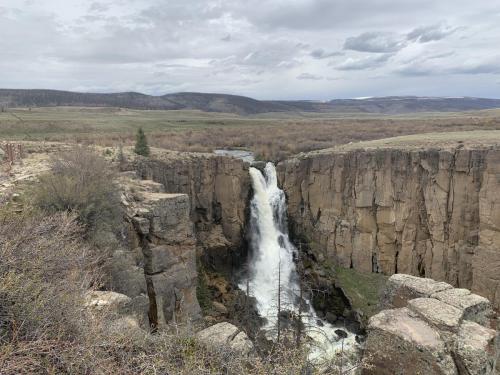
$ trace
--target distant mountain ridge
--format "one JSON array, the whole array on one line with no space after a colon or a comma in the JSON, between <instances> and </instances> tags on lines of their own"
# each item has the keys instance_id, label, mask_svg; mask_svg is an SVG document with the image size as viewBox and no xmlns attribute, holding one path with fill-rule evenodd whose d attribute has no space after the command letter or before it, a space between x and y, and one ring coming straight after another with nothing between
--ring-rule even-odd
<instances>
[{"instance_id":1,"label":"distant mountain ridge","mask_svg":"<svg viewBox=\"0 0 500 375\"><path fill-rule=\"evenodd\" d=\"M132 92L102 94L98 93L82 93L56 90L24 89L0 89L0 107L38 107L61 106L116 107L135 109L162 110L177 110L186 109L247 115L274 112L311 112L334 113L364 113L397 114L417 112L449 112L500 108L500 99L494 99L467 97L424 97L408 96L374 97L355 99L336 99L328 101L309 101L305 100L291 101L276 100L264 101L242 96L222 94L185 92L155 96Z\"/></svg>"}]
</instances>

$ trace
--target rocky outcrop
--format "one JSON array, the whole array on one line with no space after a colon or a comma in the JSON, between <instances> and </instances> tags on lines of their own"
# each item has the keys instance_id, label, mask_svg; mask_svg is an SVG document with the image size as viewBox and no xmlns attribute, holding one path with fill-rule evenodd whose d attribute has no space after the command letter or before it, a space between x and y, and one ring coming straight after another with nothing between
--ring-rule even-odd
<instances>
[{"instance_id":1,"label":"rocky outcrop","mask_svg":"<svg viewBox=\"0 0 500 375\"><path fill-rule=\"evenodd\" d=\"M206 345L214 347L220 350L224 348L244 356L248 356L254 353L254 347L252 342L245 333L235 326L227 322L225 322L216 324L198 332L196 336L198 340Z\"/></svg>"},{"instance_id":2,"label":"rocky outcrop","mask_svg":"<svg viewBox=\"0 0 500 375\"><path fill-rule=\"evenodd\" d=\"M126 209L126 238L128 246L115 252L112 272L114 289L134 298L143 298L147 295L149 323L152 328L163 327L172 321L177 322L196 319L200 314L200 308L196 296L197 275L196 266L196 242L193 225L190 219L190 206L189 197L185 194L168 194L163 192L163 185L151 181L134 179L134 174L124 173L119 182L123 188L122 202Z\"/></svg>"},{"instance_id":3,"label":"rocky outcrop","mask_svg":"<svg viewBox=\"0 0 500 375\"><path fill-rule=\"evenodd\" d=\"M389 279L383 302L387 309L372 317L369 322L365 351L365 357L367 364L363 370L363 374L380 374L491 375L495 374L495 365L499 354L498 345L498 332L490 327L494 325L494 315L489 301L464 289L454 289L451 285L429 279L423 279L408 275L396 274Z\"/></svg>"},{"instance_id":4,"label":"rocky outcrop","mask_svg":"<svg viewBox=\"0 0 500 375\"><path fill-rule=\"evenodd\" d=\"M145 312L143 308L139 306L129 297L125 295L111 291L90 291L85 295L84 307L89 316L98 326L102 328L103 333L116 337L118 336L130 339L137 338L144 338L147 332L141 328L145 326L144 322Z\"/></svg>"},{"instance_id":5,"label":"rocky outcrop","mask_svg":"<svg viewBox=\"0 0 500 375\"><path fill-rule=\"evenodd\" d=\"M136 166L139 176L144 179L149 179L161 183L167 192L187 194L190 200L191 212L191 218L194 224L198 243L203 247L205 255L212 257L210 261L222 267L232 264L231 252L242 246L246 216L246 209L250 187L250 179L248 173L248 164L238 159L208 154L198 154L167 152L157 153L152 159L141 158L136 161Z\"/></svg>"},{"instance_id":6,"label":"rocky outcrop","mask_svg":"<svg viewBox=\"0 0 500 375\"><path fill-rule=\"evenodd\" d=\"M434 148L429 141L427 149L394 147L356 149L352 146L336 150L329 150L302 155L278 164L280 182L288 196L289 218L296 232L305 234L323 254L344 267L357 269L363 272L378 272L390 275L398 272L427 277L446 282L456 287L467 288L491 300L496 308L500 307L500 148L496 146L470 146L455 143L455 147Z\"/></svg>"}]
</instances>

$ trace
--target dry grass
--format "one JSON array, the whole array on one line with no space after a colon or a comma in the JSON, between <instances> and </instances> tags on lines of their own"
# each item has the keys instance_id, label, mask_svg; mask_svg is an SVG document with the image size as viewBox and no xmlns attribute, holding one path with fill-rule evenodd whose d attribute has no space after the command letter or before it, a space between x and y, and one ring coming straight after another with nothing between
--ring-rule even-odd
<instances>
[{"instance_id":1,"label":"dry grass","mask_svg":"<svg viewBox=\"0 0 500 375\"><path fill-rule=\"evenodd\" d=\"M98 230L107 230L111 231L120 226L121 215L118 189L114 183L114 175L107 162L90 149L78 146L69 151L61 152L52 156L51 165L51 171L41 176L32 193L35 205L49 213L66 211L75 213L79 221L85 228L87 233L93 235Z\"/></svg>"},{"instance_id":2,"label":"dry grass","mask_svg":"<svg viewBox=\"0 0 500 375\"><path fill-rule=\"evenodd\" d=\"M182 151L211 151L218 148L244 148L254 151L259 158L277 160L299 152L321 149L351 142L366 141L404 135L437 132L447 132L485 130L500 130L500 112L495 110L464 113L415 114L388 116L380 116L365 114L332 117L325 114L302 114L286 115L269 114L252 117L241 117L234 115L188 111L147 111L87 108L36 108L31 111L23 110L11 110L20 120L8 113L0 114L0 131L4 138L12 139L57 141L87 143L110 147L120 144L133 145L137 127L143 127L151 146Z\"/></svg>"}]
</instances>

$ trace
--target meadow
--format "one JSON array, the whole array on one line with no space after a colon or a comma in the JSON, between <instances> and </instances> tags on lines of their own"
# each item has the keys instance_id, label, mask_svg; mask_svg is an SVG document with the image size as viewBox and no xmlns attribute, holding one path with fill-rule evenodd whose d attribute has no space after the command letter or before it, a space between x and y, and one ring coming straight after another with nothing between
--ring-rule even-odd
<instances>
[{"instance_id":1,"label":"meadow","mask_svg":"<svg viewBox=\"0 0 500 375\"><path fill-rule=\"evenodd\" d=\"M271 113L251 116L195 111L134 110L119 108L55 107L8 109L0 113L0 140L60 141L95 144L108 147L133 144L136 131L139 127L143 128L152 146L181 151L209 152L219 148L238 148L251 150L261 159L278 160L300 152L322 149L344 144L381 139L396 136L442 132L500 130L500 110L491 110L464 112L421 113L400 115L304 113Z\"/></svg>"}]
</instances>

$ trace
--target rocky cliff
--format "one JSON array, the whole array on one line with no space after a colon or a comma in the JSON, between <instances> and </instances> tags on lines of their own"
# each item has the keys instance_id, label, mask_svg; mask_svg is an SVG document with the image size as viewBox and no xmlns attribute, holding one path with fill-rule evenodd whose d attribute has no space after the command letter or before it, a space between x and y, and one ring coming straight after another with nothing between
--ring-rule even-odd
<instances>
[{"instance_id":1,"label":"rocky cliff","mask_svg":"<svg viewBox=\"0 0 500 375\"><path fill-rule=\"evenodd\" d=\"M378 272L386 274L405 273L445 281L457 287L469 288L493 301L496 308L500 308L500 141L485 141L480 144L460 140L437 144L431 139L425 140L425 149L417 145L402 145L396 142L371 142L302 155L278 164L280 182L288 196L289 218L296 231L307 235L323 255L335 260L342 266L366 272Z\"/></svg>"},{"instance_id":2,"label":"rocky cliff","mask_svg":"<svg viewBox=\"0 0 500 375\"><path fill-rule=\"evenodd\" d=\"M200 309L196 296L197 277L196 262L196 241L193 225L190 219L190 206L189 197L185 194L165 193L162 185L149 180L139 180L135 178L135 172L125 172L119 179L122 190L122 203L125 208L125 224L124 237L127 246L117 249L113 255L112 269L113 289L126 295L132 299L131 304L136 304L139 311L147 312L149 324L153 329L164 327L170 322L183 322L200 317Z\"/></svg>"},{"instance_id":3,"label":"rocky cliff","mask_svg":"<svg viewBox=\"0 0 500 375\"><path fill-rule=\"evenodd\" d=\"M159 152L150 159L140 159L136 161L136 168L141 178L153 180L162 184L167 192L188 194L190 200L191 218L195 226L195 230L198 243L202 248L203 252L216 267L227 268L234 262L234 251L240 248L244 240L244 230L246 218L246 211L250 188L250 181L247 164L237 159L209 154L201 154L166 152Z\"/></svg>"}]
</instances>

